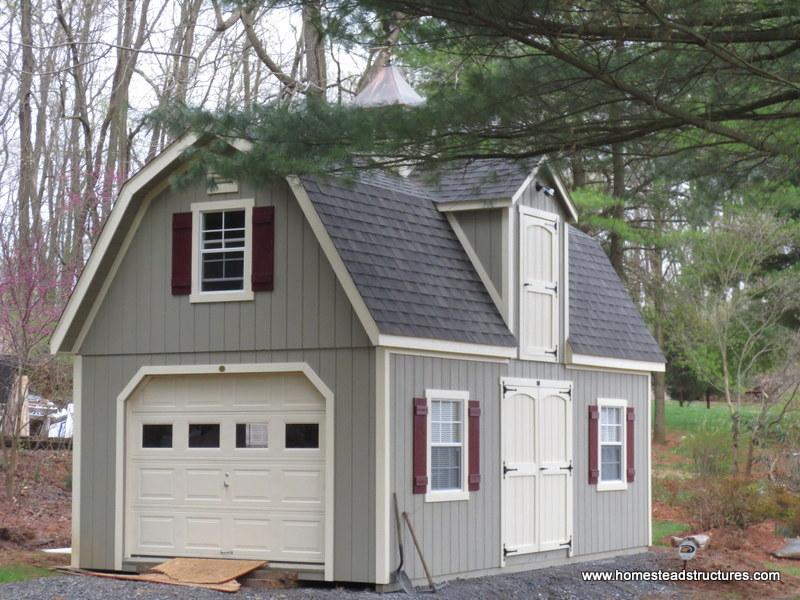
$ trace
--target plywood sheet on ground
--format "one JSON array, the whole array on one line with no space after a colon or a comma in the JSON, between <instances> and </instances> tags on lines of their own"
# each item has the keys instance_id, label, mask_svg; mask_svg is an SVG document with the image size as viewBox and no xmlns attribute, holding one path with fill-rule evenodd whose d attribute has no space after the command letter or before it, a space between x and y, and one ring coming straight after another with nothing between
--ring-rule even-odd
<instances>
[{"instance_id":1,"label":"plywood sheet on ground","mask_svg":"<svg viewBox=\"0 0 800 600\"><path fill-rule=\"evenodd\" d=\"M229 581L221 583L206 584L181 582L161 573L149 573L133 575L110 573L103 573L85 570L73 569L72 572L84 575L128 581L133 581L151 583L156 583L189 587L208 589L216 591L233 593L238 591L241 586L237 581Z\"/></svg>"},{"instance_id":2,"label":"plywood sheet on ground","mask_svg":"<svg viewBox=\"0 0 800 600\"><path fill-rule=\"evenodd\" d=\"M175 580L186 583L211 584L226 582L251 572L265 565L265 561L225 559L175 558L153 567L152 571L164 574Z\"/></svg>"}]
</instances>

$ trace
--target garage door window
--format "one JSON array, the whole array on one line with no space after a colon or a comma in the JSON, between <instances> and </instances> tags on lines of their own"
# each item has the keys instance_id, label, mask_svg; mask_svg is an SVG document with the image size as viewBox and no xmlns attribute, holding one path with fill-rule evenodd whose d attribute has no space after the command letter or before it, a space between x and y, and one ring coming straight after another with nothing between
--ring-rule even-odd
<instances>
[{"instance_id":1,"label":"garage door window","mask_svg":"<svg viewBox=\"0 0 800 600\"><path fill-rule=\"evenodd\" d=\"M144 424L142 427L142 448L172 448L172 424Z\"/></svg>"},{"instance_id":2,"label":"garage door window","mask_svg":"<svg viewBox=\"0 0 800 600\"><path fill-rule=\"evenodd\" d=\"M300 449L319 448L319 424L315 423L287 423L285 430L285 447L288 449Z\"/></svg>"},{"instance_id":3,"label":"garage door window","mask_svg":"<svg viewBox=\"0 0 800 600\"><path fill-rule=\"evenodd\" d=\"M220 424L190 424L188 432L188 448L219 448L220 442Z\"/></svg>"},{"instance_id":4,"label":"garage door window","mask_svg":"<svg viewBox=\"0 0 800 600\"><path fill-rule=\"evenodd\" d=\"M267 423L238 423L236 426L236 448L268 448L268 430Z\"/></svg>"}]
</instances>

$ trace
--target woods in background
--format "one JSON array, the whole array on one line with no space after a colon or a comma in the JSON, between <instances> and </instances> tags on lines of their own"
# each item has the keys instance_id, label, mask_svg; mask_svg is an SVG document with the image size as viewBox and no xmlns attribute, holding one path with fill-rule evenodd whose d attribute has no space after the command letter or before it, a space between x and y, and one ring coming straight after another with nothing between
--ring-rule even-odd
<instances>
[{"instance_id":1,"label":"woods in background","mask_svg":"<svg viewBox=\"0 0 800 600\"><path fill-rule=\"evenodd\" d=\"M252 155L214 162L215 170L260 178L280 174L408 165L434 166L447 160L492 157L528 159L545 155L567 178L582 211L579 226L600 239L670 358L668 372L655 375L655 439L663 442L666 387L702 390L729 398L735 428L735 403L754 385L796 376L787 366L792 348L770 346L776 339L756 336L752 343L761 358L749 377L717 377L741 336L728 338L733 346L687 337L687 319L709 319L685 310L685 299L714 297L726 308L746 290L741 323L756 318L764 285L797 277L798 149L800 5L777 0L664 0L427 2L422 0L220 2L213 0L24 0L3 4L0 26L0 142L5 150L0 160L0 348L31 375L31 385L45 395L58 396L63 388L56 362L47 354L46 340L125 179L187 128L217 135L247 137L255 144ZM748 272L728 270L725 282L712 263L687 268L709 253L702 240L731 219L740 221L746 207L767 215L788 236ZM354 109L347 101L390 59L400 62L427 102L423 108ZM783 333L796 333L795 306L774 307Z\"/></svg>"}]
</instances>

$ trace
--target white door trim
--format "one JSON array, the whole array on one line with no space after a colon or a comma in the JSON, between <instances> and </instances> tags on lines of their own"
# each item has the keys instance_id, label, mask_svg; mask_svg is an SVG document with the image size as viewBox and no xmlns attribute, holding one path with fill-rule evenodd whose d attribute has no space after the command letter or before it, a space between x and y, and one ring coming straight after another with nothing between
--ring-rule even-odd
<instances>
[{"instance_id":1,"label":"white door trim","mask_svg":"<svg viewBox=\"0 0 800 600\"><path fill-rule=\"evenodd\" d=\"M124 558L124 518L125 472L126 402L137 388L145 379L158 376L225 373L229 374L252 373L302 373L322 396L325 401L325 521L324 530L325 539L324 580L333 581L333 559L334 473L334 394L312 368L306 362L290 362L288 363L263 363L142 366L117 396L116 409L116 457L115 518L114 569L121 570Z\"/></svg>"},{"instance_id":2,"label":"white door trim","mask_svg":"<svg viewBox=\"0 0 800 600\"><path fill-rule=\"evenodd\" d=\"M573 390L573 382L566 380L553 380L529 378L507 377L500 377L500 404L499 439L503 439L503 417L504 405L503 401L508 393L514 393L528 390L535 399L539 390L553 390L563 392L567 390L571 397ZM506 566L506 559L502 537L504 518L503 514L504 500L503 471L503 453L501 448L499 460L500 496L499 524L501 535L501 542L499 546L499 563L501 568ZM567 515L570 534L574 536L574 489L571 485L568 497ZM574 408L573 404L573 412L570 416L570 425L568 434L572 452L572 459L574 463L574 449L575 439L573 430ZM574 550L574 539L568 550L568 556L572 558Z\"/></svg>"}]
</instances>

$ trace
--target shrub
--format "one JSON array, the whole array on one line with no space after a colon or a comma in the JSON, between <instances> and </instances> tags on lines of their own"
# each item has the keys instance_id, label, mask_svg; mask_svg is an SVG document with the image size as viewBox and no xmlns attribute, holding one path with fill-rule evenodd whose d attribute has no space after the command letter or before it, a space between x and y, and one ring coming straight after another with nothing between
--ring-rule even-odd
<instances>
[{"instance_id":1,"label":"shrub","mask_svg":"<svg viewBox=\"0 0 800 600\"><path fill-rule=\"evenodd\" d=\"M711 431L694 433L686 438L683 444L683 450L691 459L695 473L701 478L717 478L731 473L732 455L730 433L723 430L713 430Z\"/></svg>"},{"instance_id":2,"label":"shrub","mask_svg":"<svg viewBox=\"0 0 800 600\"><path fill-rule=\"evenodd\" d=\"M742 529L776 516L775 504L769 491L762 488L760 483L734 476L700 479L696 480L695 494L687 506L693 517L703 529L710 528L733 527Z\"/></svg>"}]
</instances>

